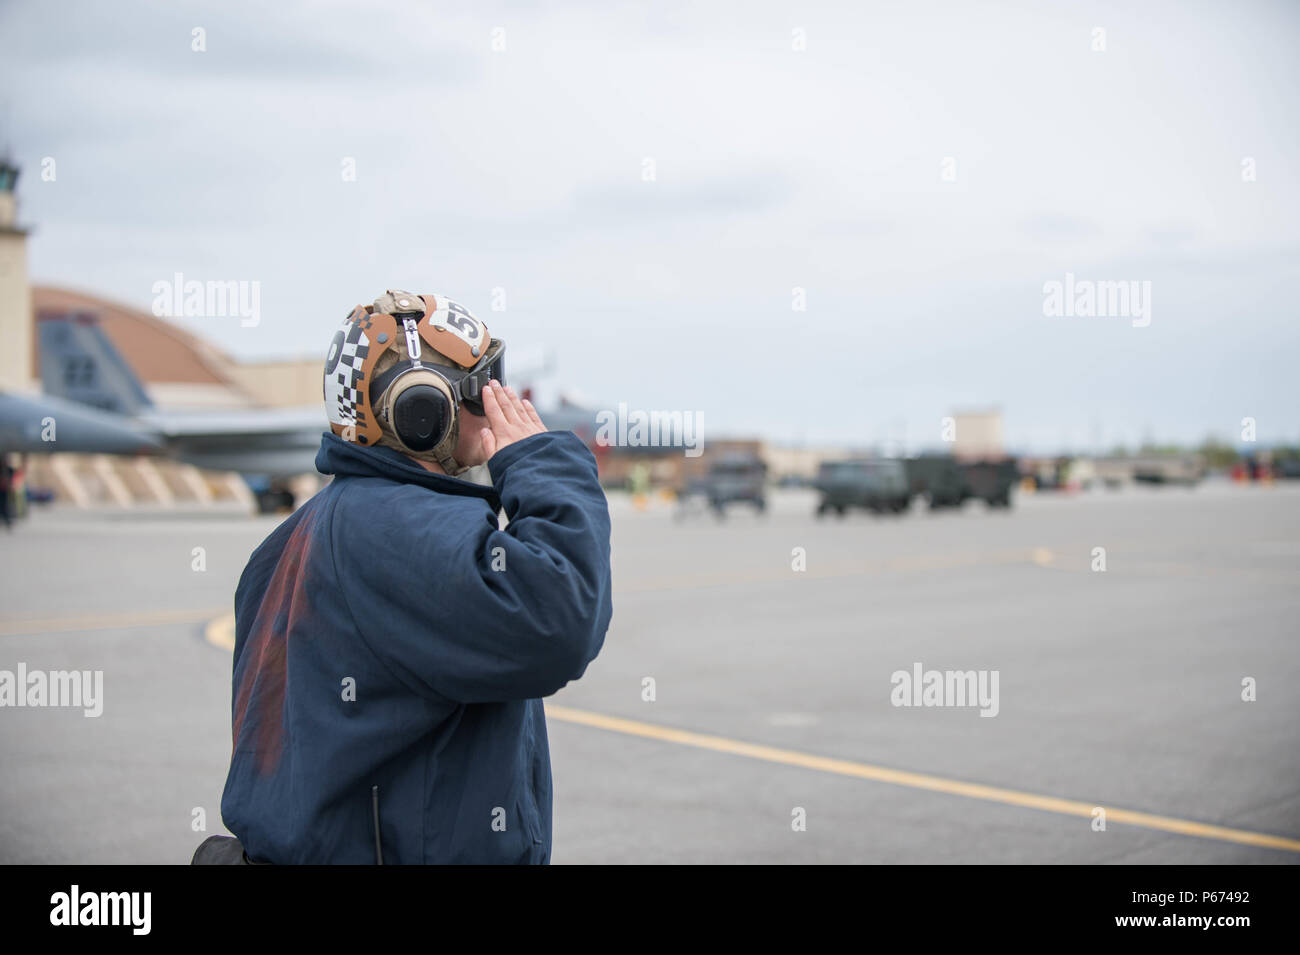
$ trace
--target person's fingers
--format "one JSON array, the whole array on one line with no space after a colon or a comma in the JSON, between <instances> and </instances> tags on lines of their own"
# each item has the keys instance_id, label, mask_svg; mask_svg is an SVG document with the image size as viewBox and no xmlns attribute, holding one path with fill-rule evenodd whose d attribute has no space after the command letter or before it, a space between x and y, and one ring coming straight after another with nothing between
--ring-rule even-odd
<instances>
[{"instance_id":1,"label":"person's fingers","mask_svg":"<svg viewBox=\"0 0 1300 955\"><path fill-rule=\"evenodd\" d=\"M480 432L480 437L484 454L484 460L488 460L495 454L497 445L495 436L490 428L483 428Z\"/></svg>"},{"instance_id":2,"label":"person's fingers","mask_svg":"<svg viewBox=\"0 0 1300 955\"><path fill-rule=\"evenodd\" d=\"M493 381L491 385L491 389L497 401L503 417L510 426L518 426L519 420L507 390L499 382Z\"/></svg>"},{"instance_id":3,"label":"person's fingers","mask_svg":"<svg viewBox=\"0 0 1300 955\"><path fill-rule=\"evenodd\" d=\"M491 428L494 433L503 433L510 427L504 415L495 391L490 385L482 392L482 400L486 417Z\"/></svg>"},{"instance_id":4,"label":"person's fingers","mask_svg":"<svg viewBox=\"0 0 1300 955\"><path fill-rule=\"evenodd\" d=\"M507 386L506 391L512 406L515 411L521 426L527 427L530 423L530 419L525 409L519 396L512 387Z\"/></svg>"},{"instance_id":5,"label":"person's fingers","mask_svg":"<svg viewBox=\"0 0 1300 955\"><path fill-rule=\"evenodd\" d=\"M547 430L546 426L530 400L524 398L523 405L530 419L536 426L542 430Z\"/></svg>"}]
</instances>

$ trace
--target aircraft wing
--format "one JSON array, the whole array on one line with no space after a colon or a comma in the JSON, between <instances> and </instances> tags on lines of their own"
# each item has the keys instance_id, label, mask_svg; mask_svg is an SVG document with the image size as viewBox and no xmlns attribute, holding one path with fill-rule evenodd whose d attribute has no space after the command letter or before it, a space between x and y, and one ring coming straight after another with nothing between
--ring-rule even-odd
<instances>
[{"instance_id":1,"label":"aircraft wing","mask_svg":"<svg viewBox=\"0 0 1300 955\"><path fill-rule=\"evenodd\" d=\"M283 409L211 411L167 414L148 411L139 420L149 423L161 436L170 455L202 469L230 470L273 477L283 477L314 472L316 455L323 432L329 428L323 404L297 408Z\"/></svg>"},{"instance_id":2,"label":"aircraft wing","mask_svg":"<svg viewBox=\"0 0 1300 955\"><path fill-rule=\"evenodd\" d=\"M239 436L260 437L306 430L314 432L317 438L330 426L322 403L295 408L245 409L167 413L148 411L139 416L139 421L148 423L169 439L179 439L225 436Z\"/></svg>"}]
</instances>

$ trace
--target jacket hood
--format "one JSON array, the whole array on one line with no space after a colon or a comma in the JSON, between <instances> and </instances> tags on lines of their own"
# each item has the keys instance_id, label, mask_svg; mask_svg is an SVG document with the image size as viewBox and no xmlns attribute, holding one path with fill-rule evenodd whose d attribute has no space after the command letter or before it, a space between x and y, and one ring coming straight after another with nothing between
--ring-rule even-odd
<instances>
[{"instance_id":1,"label":"jacket hood","mask_svg":"<svg viewBox=\"0 0 1300 955\"><path fill-rule=\"evenodd\" d=\"M331 432L324 432L314 464L320 473L340 477L377 477L405 484L415 484L440 493L477 497L488 501L497 509L501 508L496 488L428 471L396 450L378 445L369 447L346 441Z\"/></svg>"}]
</instances>

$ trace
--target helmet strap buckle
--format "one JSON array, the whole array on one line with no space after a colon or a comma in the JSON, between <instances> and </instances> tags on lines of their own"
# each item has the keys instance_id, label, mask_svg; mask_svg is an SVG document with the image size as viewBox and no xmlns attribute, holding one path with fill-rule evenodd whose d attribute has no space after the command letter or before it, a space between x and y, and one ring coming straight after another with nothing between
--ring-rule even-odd
<instances>
[{"instance_id":1,"label":"helmet strap buckle","mask_svg":"<svg viewBox=\"0 0 1300 955\"><path fill-rule=\"evenodd\" d=\"M416 319L406 316L403 320L408 356L412 363L413 367L420 367L421 346Z\"/></svg>"}]
</instances>

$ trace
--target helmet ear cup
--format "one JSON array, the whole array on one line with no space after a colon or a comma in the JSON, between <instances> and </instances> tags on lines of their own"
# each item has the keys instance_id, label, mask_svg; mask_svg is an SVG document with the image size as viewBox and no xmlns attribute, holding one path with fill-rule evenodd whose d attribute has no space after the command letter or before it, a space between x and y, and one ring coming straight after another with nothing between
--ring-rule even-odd
<instances>
[{"instance_id":1,"label":"helmet ear cup","mask_svg":"<svg viewBox=\"0 0 1300 955\"><path fill-rule=\"evenodd\" d=\"M406 376L414 379L404 386L401 380L395 384L390 406L390 426L400 442L412 451L421 452L433 450L445 439L453 424L455 413L454 405L446 387L439 378L436 384L429 381L437 376L418 374Z\"/></svg>"}]
</instances>

